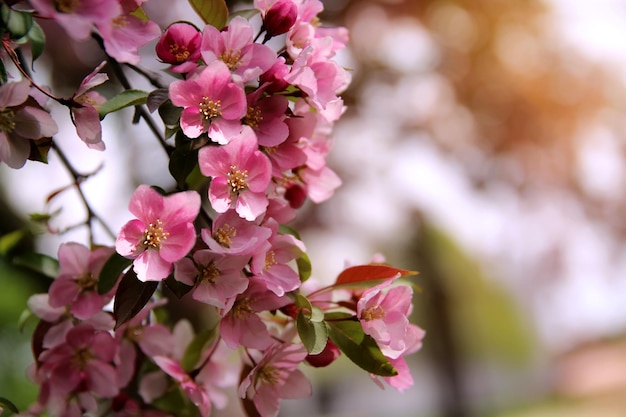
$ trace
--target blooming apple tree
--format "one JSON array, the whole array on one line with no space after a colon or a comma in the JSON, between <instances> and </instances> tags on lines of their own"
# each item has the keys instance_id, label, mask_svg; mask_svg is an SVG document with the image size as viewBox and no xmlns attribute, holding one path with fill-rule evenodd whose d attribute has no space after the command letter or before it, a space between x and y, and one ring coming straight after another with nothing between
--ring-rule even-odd
<instances>
[{"instance_id":1,"label":"blooming apple tree","mask_svg":"<svg viewBox=\"0 0 626 417\"><path fill-rule=\"evenodd\" d=\"M332 127L345 110L340 94L350 82L350 74L333 59L347 41L346 29L321 27L318 17L323 8L320 0L255 0L248 10L230 13L224 0L189 0L205 27L178 20L161 29L142 8L146 0L31 0L3 2L0 8L0 162L16 170L28 163L47 163L47 154L54 151L73 176L88 213L89 242L64 242L58 249L58 257L45 272L53 278L48 293L31 296L28 309L38 320L32 340L34 363L29 375L40 388L36 403L21 412L7 399L0 400L4 408L22 416L166 416L170 415L209 416L212 409L225 407L228 386L238 393L248 416L277 416L281 399L303 398L312 392L301 366L326 367L342 353L379 383L403 390L413 384L404 356L419 349L425 332L408 320L412 310L412 287L402 278L415 273L380 263L347 267L328 287L314 282L304 243L289 225L307 198L316 203L329 199L341 181L326 164ZM134 106L136 119L145 121L170 160L167 168L177 186L168 191L146 184L138 185L127 206L132 218L115 234L95 213L79 187L86 176L78 174L56 142L57 124L48 111L54 106L64 106L78 138L94 152L106 151L101 122L108 114ZM70 97L60 97L38 82L32 64L45 50L46 36L39 19L55 20L74 42L96 42L107 59L86 76ZM168 319L166 294L200 307L193 311L215 318L206 328L193 328L188 319ZM139 49L155 40L155 57L171 81L165 85L142 69ZM151 92L133 88L125 75L130 70L142 76L154 87ZM108 82L110 72L119 83L117 94L106 99L97 88ZM100 222L111 234L109 242L93 242L93 222ZM33 254L33 263L45 256Z\"/></svg>"}]
</instances>

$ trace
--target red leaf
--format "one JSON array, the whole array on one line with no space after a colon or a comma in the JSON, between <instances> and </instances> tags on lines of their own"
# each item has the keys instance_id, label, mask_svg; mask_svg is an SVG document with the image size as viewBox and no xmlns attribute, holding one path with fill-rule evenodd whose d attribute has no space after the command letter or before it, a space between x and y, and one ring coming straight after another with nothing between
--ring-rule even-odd
<instances>
[{"instance_id":1,"label":"red leaf","mask_svg":"<svg viewBox=\"0 0 626 417\"><path fill-rule=\"evenodd\" d=\"M392 279L398 275L403 276L415 275L419 272L401 269L382 264L370 264L366 265L360 265L347 268L339 274L334 285L343 285L370 281Z\"/></svg>"}]
</instances>

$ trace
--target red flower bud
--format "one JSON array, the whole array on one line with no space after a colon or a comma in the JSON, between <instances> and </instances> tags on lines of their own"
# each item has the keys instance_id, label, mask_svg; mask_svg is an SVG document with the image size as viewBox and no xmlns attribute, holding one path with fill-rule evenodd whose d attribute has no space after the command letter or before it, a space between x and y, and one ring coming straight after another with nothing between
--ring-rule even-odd
<instances>
[{"instance_id":1,"label":"red flower bud","mask_svg":"<svg viewBox=\"0 0 626 417\"><path fill-rule=\"evenodd\" d=\"M341 353L338 347L329 339L323 351L316 355L307 355L305 359L308 363L314 367L324 367L332 363L335 359L339 357Z\"/></svg>"},{"instance_id":2,"label":"red flower bud","mask_svg":"<svg viewBox=\"0 0 626 417\"><path fill-rule=\"evenodd\" d=\"M270 8L267 12L264 19L264 25L268 37L276 36L287 32L294 24L297 18L297 8L292 0L277 0Z\"/></svg>"}]
</instances>

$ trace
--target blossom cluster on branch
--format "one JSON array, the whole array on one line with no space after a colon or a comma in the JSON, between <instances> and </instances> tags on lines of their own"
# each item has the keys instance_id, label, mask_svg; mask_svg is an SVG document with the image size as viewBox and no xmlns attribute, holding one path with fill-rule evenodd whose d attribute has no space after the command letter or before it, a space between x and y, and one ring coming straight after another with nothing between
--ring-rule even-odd
<instances>
[{"instance_id":1,"label":"blossom cluster on branch","mask_svg":"<svg viewBox=\"0 0 626 417\"><path fill-rule=\"evenodd\" d=\"M33 335L34 364L29 375L41 388L36 403L21 413L5 398L2 405L22 416L125 416L210 415L212 409L226 406L225 388L235 387L248 416L277 416L281 400L309 396L312 388L299 366L327 367L343 353L377 382L403 391L414 383L404 358L419 349L425 332L410 322L413 287L401 278L415 273L380 263L347 267L330 286L322 286L311 277L311 266L304 243L289 224L307 199L317 204L331 197L341 180L326 164L332 128L345 109L340 95L350 82L350 74L333 59L349 40L346 29L321 27L318 16L324 7L319 0L254 0L251 9L230 14L224 0L188 0L206 26L201 27L179 20L162 29L150 19L142 7L146 0L34 0L4 2L0 7L2 45L0 69L0 162L19 169L29 160L45 163L51 149L71 173L89 216L81 225L91 230L95 221L103 223L79 188L87 176L77 173L54 140L58 128L48 110L53 106L66 106L78 137L93 151L105 151L101 122L108 114L133 106L136 118L146 122L170 159L167 168L177 186L170 191L146 184L138 185L127 207L133 218L105 243L87 242L66 242L60 245L48 293L31 296L28 307L38 322ZM43 53L47 40L38 20L54 19L74 42L93 42L101 47L105 60L87 75L71 97L59 97L35 80L22 50L29 50L31 64ZM167 318L167 294L201 307L193 311L206 316L207 328L193 328L187 317L175 321ZM155 57L171 77L170 85L161 85L140 68L140 48L156 40ZM108 100L95 89L109 80L105 68L114 73L122 90ZM124 71L135 71L152 83L153 91L133 89ZM159 114L163 128L152 118Z\"/></svg>"}]
</instances>

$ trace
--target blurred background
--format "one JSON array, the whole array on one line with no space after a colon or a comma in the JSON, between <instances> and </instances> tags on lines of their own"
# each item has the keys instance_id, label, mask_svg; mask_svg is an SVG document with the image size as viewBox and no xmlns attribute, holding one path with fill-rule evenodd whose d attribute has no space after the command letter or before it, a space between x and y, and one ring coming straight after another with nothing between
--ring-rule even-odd
<instances>
[{"instance_id":1,"label":"blurred background","mask_svg":"<svg viewBox=\"0 0 626 417\"><path fill-rule=\"evenodd\" d=\"M422 350L408 358L416 385L404 393L378 389L362 371L344 360L328 369L306 369L315 386L311 400L283 402L281 416L386 417L618 417L626 415L626 197L626 2L615 0L327 0L322 23L349 27L352 45L337 58L352 71L352 85L343 95L349 108L334 130L334 146L329 163L344 181L333 198L320 206L307 205L295 225L307 246L317 279L332 281L346 263L363 263L380 252L395 266L419 271L413 321L428 332ZM166 162L164 154L141 125L126 130L118 118L105 118L107 153L86 150L67 125L56 138L82 172L103 168L83 186L88 198L115 230L128 218L125 204L138 182L167 186L169 178L145 168ZM23 371L31 361L28 345L29 332L19 333L16 324L29 294L44 291L48 283L9 263L5 252L0 259L0 395L23 407L36 396ZM29 162L21 172L0 167L2 189L0 233L22 228L29 218L22 213L61 211L56 220L60 226L72 224L85 213L75 212L71 192L46 204L46 196L71 181L52 153L49 166ZM102 59L88 44L71 50L60 43L35 65L37 79L71 95L73 87ZM75 240L86 242L86 232L78 229L61 236L40 235L18 248L54 255L59 241ZM146 12L165 25L174 13L194 21L185 2L149 1ZM239 415L236 400L224 416ZM62 32L46 22L45 30ZM142 61L157 70L165 66Z\"/></svg>"}]
</instances>

